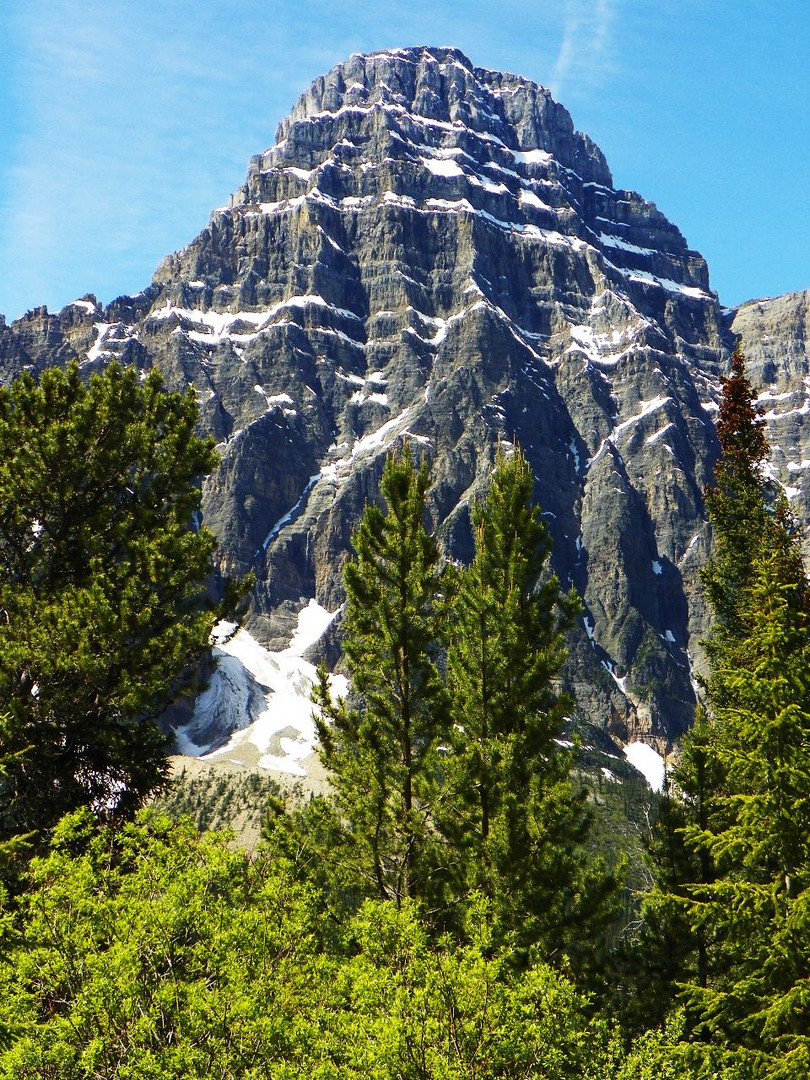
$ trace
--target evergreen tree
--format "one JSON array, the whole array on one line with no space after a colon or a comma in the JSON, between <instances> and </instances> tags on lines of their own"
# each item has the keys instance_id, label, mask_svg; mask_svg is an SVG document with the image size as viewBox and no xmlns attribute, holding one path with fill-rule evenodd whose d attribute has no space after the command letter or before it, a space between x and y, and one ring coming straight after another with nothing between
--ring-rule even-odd
<instances>
[{"instance_id":1,"label":"evergreen tree","mask_svg":"<svg viewBox=\"0 0 810 1080\"><path fill-rule=\"evenodd\" d=\"M805 990L810 971L810 594L795 527L785 501L765 479L761 467L767 448L739 351L724 389L718 428L722 452L706 502L715 532L715 552L703 579L716 618L707 647L712 668L705 682L709 717L686 743L683 762L674 776L683 796L673 831L673 871L654 900L686 929L693 956L681 966L680 979L693 1065L700 1075L726 1064L734 1075L771 1078L804 1075L810 1063L810 1011Z\"/></svg>"},{"instance_id":2,"label":"evergreen tree","mask_svg":"<svg viewBox=\"0 0 810 1080\"><path fill-rule=\"evenodd\" d=\"M213 618L205 587L214 542L209 532L190 528L200 504L199 478L217 463L212 444L194 435L197 411L193 390L185 395L164 393L157 372L141 380L135 370L112 366L85 385L75 364L66 371L45 370L38 385L28 373L0 391L0 704L9 716L0 735L4 771L0 781L0 839L49 828L68 810L83 805L114 814L130 812L166 777L166 738L153 721L191 672L206 645Z\"/></svg>"},{"instance_id":3,"label":"evergreen tree","mask_svg":"<svg viewBox=\"0 0 810 1080\"><path fill-rule=\"evenodd\" d=\"M348 885L384 899L427 898L432 874L433 819L439 784L439 744L446 731L446 694L436 662L437 608L442 586L437 542L425 529L425 498L430 478L426 464L415 470L407 443L398 457L388 457L380 487L385 509L369 503L352 538L356 556L344 569L347 597L344 625L344 649L352 687L351 702L332 700L323 670L316 697L320 715L317 722L322 760L331 773L335 816L322 806L311 807L309 818L317 817L329 856Z\"/></svg>"},{"instance_id":4,"label":"evergreen tree","mask_svg":"<svg viewBox=\"0 0 810 1080\"><path fill-rule=\"evenodd\" d=\"M688 829L703 833L723 828L725 778L723 760L718 745L717 709L728 699L725 675L740 663L748 631L744 615L763 537L780 530L774 512L775 491L761 469L768 452L762 420L758 417L754 391L745 371L745 359L738 346L732 357L729 377L724 380L717 425L721 454L704 497L713 532L714 550L700 577L714 617L709 637L704 643L710 663L709 674L701 679L707 706L699 705L692 730L683 738L680 762L669 778L656 825L651 854L657 877L657 887L644 899L645 972L657 967L662 981L657 991L645 992L645 1005L668 1000L675 982L691 979L704 986L709 976L711 928L702 926L689 927L682 904L685 890L699 883L710 885L718 876L708 845L691 846L684 841ZM651 965L646 957L651 953L656 958Z\"/></svg>"},{"instance_id":5,"label":"evergreen tree","mask_svg":"<svg viewBox=\"0 0 810 1080\"><path fill-rule=\"evenodd\" d=\"M655 872L655 886L642 897L642 918L632 978L633 1013L648 1025L661 1022L670 1009L676 984L691 980L704 987L709 976L710 929L702 925L692 926L683 900L696 883L711 884L717 877L713 858L705 845L693 846L685 842L685 832L690 826L705 831L717 818L723 778L723 769L714 747L714 728L699 703L692 728L682 739L680 762L667 775L649 845L649 856Z\"/></svg>"},{"instance_id":6,"label":"evergreen tree","mask_svg":"<svg viewBox=\"0 0 810 1080\"><path fill-rule=\"evenodd\" d=\"M563 634L581 608L576 594L562 595L558 578L546 571L552 545L538 506L532 505L534 476L524 457L517 451L511 457L499 456L486 499L474 507L471 515L476 544L472 565L460 571L448 623L450 638L447 664L453 723L451 753L445 759L449 787L443 799L440 828L453 855L455 894L462 899L477 891L492 900L498 932L512 935L519 946L540 943L548 956L561 949L570 938L573 925L584 938L584 909L596 916L598 877L585 886L581 849L588 822L583 793L574 791L571 775L575 755L558 741L574 704L556 682L565 654ZM610 884L601 880L598 891Z\"/></svg>"},{"instance_id":7,"label":"evergreen tree","mask_svg":"<svg viewBox=\"0 0 810 1080\"><path fill-rule=\"evenodd\" d=\"M742 620L746 589L751 585L754 559L763 535L771 528L776 491L763 474L762 466L769 452L762 419L758 417L754 392L745 372L745 360L739 346L732 355L730 375L724 382L717 423L721 454L714 471L714 481L705 492L707 512L713 529L714 545L712 556L701 574L701 581L713 614L712 630L705 645L713 673L724 668L724 658L730 657L747 632ZM706 687L710 705L716 695L722 695L722 687L710 676Z\"/></svg>"},{"instance_id":8,"label":"evergreen tree","mask_svg":"<svg viewBox=\"0 0 810 1080\"><path fill-rule=\"evenodd\" d=\"M724 775L724 788L715 798L720 812L702 829L696 822L685 830L686 841L693 851L707 850L715 866L715 880L688 888L684 908L694 930L700 928L711 945L707 980L692 979L685 990L698 1034L721 1046L735 1062L748 1061L753 1075L772 1077L804 1075L810 1066L810 1002L805 991L810 974L810 622L807 581L801 568L797 540L785 534L782 545L761 553L755 569L748 602L742 614L749 630L734 667L723 670L724 700L716 709L714 746Z\"/></svg>"},{"instance_id":9,"label":"evergreen tree","mask_svg":"<svg viewBox=\"0 0 810 1080\"><path fill-rule=\"evenodd\" d=\"M0 883L16 884L34 838L34 832L24 834L9 834L0 840ZM30 751L31 747L24 747L15 751L6 749L11 740L11 735L14 729L9 716L0 715L0 785L7 781L15 768L19 768L23 759ZM2 907L4 896L3 884L0 884L0 907Z\"/></svg>"}]
</instances>

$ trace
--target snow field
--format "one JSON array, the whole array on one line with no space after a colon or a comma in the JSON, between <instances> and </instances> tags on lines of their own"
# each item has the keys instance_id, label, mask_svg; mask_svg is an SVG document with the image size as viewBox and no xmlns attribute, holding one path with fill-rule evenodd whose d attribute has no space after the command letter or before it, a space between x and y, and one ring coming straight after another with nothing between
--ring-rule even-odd
<instances>
[{"instance_id":1,"label":"snow field","mask_svg":"<svg viewBox=\"0 0 810 1080\"><path fill-rule=\"evenodd\" d=\"M317 738L310 695L316 676L315 666L302 658L306 649L321 637L339 612L328 612L312 598L299 614L298 623L288 647L279 653L266 650L245 630L228 623L218 623L212 636L216 668L208 687L198 698L192 720L176 732L177 749L184 755L209 759L222 759L303 777L308 774L304 762L314 751ZM213 724L233 732L227 744L217 747L196 745L191 736L193 732L208 728ZM331 676L332 691L340 697L347 692L347 680L342 676Z\"/></svg>"}]
</instances>

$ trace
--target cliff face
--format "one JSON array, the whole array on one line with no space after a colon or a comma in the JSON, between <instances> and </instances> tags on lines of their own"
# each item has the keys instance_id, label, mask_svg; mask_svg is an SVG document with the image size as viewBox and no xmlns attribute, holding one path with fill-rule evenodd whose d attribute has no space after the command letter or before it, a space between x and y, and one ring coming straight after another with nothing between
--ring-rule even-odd
<instances>
[{"instance_id":1,"label":"cliff face","mask_svg":"<svg viewBox=\"0 0 810 1080\"><path fill-rule=\"evenodd\" d=\"M245 183L191 244L162 262L149 289L100 308L90 296L53 315L41 308L0 331L0 370L4 377L78 356L90 371L115 357L143 368L158 366L170 388L196 387L204 427L219 441L223 466L205 483L204 517L220 538L219 563L224 574L257 573L246 626L272 649L285 646L309 598L333 612L342 602L341 572L354 522L377 488L386 451L405 438L434 463L430 511L450 556L470 556L469 504L483 492L498 444L519 443L536 471L536 492L553 533L555 570L583 595L588 613L572 640L568 674L584 714L623 741L641 734L663 747L689 724L693 702L689 662L706 627L695 576L708 550L701 495L717 451L712 417L725 358L724 321L703 260L654 206L633 192L615 190L605 157L544 88L514 75L476 68L457 50L420 48L353 57L313 83L279 127L275 145L251 161Z\"/></svg>"},{"instance_id":2,"label":"cliff face","mask_svg":"<svg viewBox=\"0 0 810 1080\"><path fill-rule=\"evenodd\" d=\"M753 385L759 389L759 406L766 423L766 433L771 449L769 468L771 474L782 486L799 521L804 525L810 520L810 485L807 478L810 465L810 360L810 290L774 298L752 301L729 313L731 333L739 337L747 362L747 370ZM810 556L810 544L805 540L805 554Z\"/></svg>"}]
</instances>

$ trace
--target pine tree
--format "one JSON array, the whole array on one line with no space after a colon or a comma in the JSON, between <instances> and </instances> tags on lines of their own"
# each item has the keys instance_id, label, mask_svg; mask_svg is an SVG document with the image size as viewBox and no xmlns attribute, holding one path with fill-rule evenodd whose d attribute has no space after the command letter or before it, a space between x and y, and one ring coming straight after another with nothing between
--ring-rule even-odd
<instances>
[{"instance_id":1,"label":"pine tree","mask_svg":"<svg viewBox=\"0 0 810 1080\"><path fill-rule=\"evenodd\" d=\"M206 530L190 528L200 504L199 478L217 463L212 444L194 435L197 412L194 394L166 394L155 371L142 380L136 371L112 365L85 385L75 364L66 371L45 370L38 384L27 374L0 391L0 702L9 716L0 739L5 768L0 784L0 839L51 827L66 811L84 805L112 814L130 812L166 777L166 738L153 721L192 671L206 645L213 617L205 588L214 541Z\"/></svg>"},{"instance_id":2,"label":"pine tree","mask_svg":"<svg viewBox=\"0 0 810 1080\"><path fill-rule=\"evenodd\" d=\"M745 372L745 358L738 346L732 357L730 375L724 382L717 423L721 454L714 471L714 482L706 490L705 501L714 536L714 552L701 574L701 581L713 614L712 630L705 645L713 672L722 669L724 657L731 656L747 630L741 620L746 590L751 584L754 560L760 541L772 525L776 490L764 475L762 466L769 453L763 421L757 414L754 391ZM710 703L723 689L710 675L707 688Z\"/></svg>"},{"instance_id":3,"label":"pine tree","mask_svg":"<svg viewBox=\"0 0 810 1080\"><path fill-rule=\"evenodd\" d=\"M723 670L724 700L716 709L714 748L724 775L723 791L716 798L719 813L702 830L696 823L685 829L686 842L694 851L707 850L715 867L715 880L688 888L685 909L693 928L702 928L710 942L709 977L704 983L692 979L685 994L696 1019L696 1031L724 1048L733 1061L745 1061L762 1076L804 1075L810 1065L810 1003L805 989L810 975L810 612L808 583L803 572L796 539L785 533L779 546L769 536L769 549L760 553L742 617L748 632L733 667Z\"/></svg>"},{"instance_id":4,"label":"pine tree","mask_svg":"<svg viewBox=\"0 0 810 1080\"><path fill-rule=\"evenodd\" d=\"M336 816L330 817L321 806L315 812L331 849L329 857L348 886L399 903L406 897L425 899L431 889L434 810L440 783L439 747L446 730L446 694L437 664L437 611L442 585L438 546L425 527L425 501L429 480L427 464L415 469L407 443L399 456L387 458L380 489L385 509L369 503L352 538L356 556L344 568L347 597L344 625L344 649L352 687L351 702L332 700L324 671L318 688L320 754L330 772Z\"/></svg>"},{"instance_id":5,"label":"pine tree","mask_svg":"<svg viewBox=\"0 0 810 1080\"><path fill-rule=\"evenodd\" d=\"M16 885L31 849L35 835L33 831L26 834L7 834L0 842L0 907L2 907L4 896L3 882L10 885ZM10 743L15 729L9 717L0 714L0 786L10 778L14 770L19 768L24 758L30 751L32 747L23 747L15 751L6 750Z\"/></svg>"},{"instance_id":6,"label":"pine tree","mask_svg":"<svg viewBox=\"0 0 810 1080\"><path fill-rule=\"evenodd\" d=\"M492 901L495 921L501 934L512 934L517 945L541 944L548 956L562 949L575 923L581 932L584 906L598 907L593 890L584 887L581 847L588 821L582 794L575 791L570 778L575 756L558 741L574 704L556 682L565 654L563 634L581 608L577 596L562 594L558 578L546 571L552 545L538 506L532 504L534 476L524 457L517 451L508 458L500 454L486 499L471 512L476 544L472 565L460 571L448 623L451 634L447 662L453 724L451 752L445 760L449 784L442 803L440 827L452 854L457 900L479 892Z\"/></svg>"},{"instance_id":7,"label":"pine tree","mask_svg":"<svg viewBox=\"0 0 810 1080\"><path fill-rule=\"evenodd\" d=\"M743 612L751 586L757 553L764 535L774 528L774 490L762 471L768 451L762 420L758 418L754 391L745 371L745 358L738 346L732 357L729 377L724 380L717 425L721 453L705 495L708 516L713 529L714 550L700 577L714 618L705 645L711 669L701 680L706 702L699 705L692 730L683 738L680 763L669 777L656 827L651 856L657 871L657 888L645 899L646 937L655 936L654 948L661 962L663 984L660 996L668 997L675 982L694 978L701 986L707 983L710 953L703 927L691 934L681 905L684 889L697 883L711 884L717 877L712 854L705 844L694 850L684 840L687 829L704 831L722 828L720 799L725 787L724 767L716 743L718 733L716 710L727 699L725 672L735 667L748 634Z\"/></svg>"},{"instance_id":8,"label":"pine tree","mask_svg":"<svg viewBox=\"0 0 810 1080\"><path fill-rule=\"evenodd\" d=\"M722 455L706 500L715 535L715 551L703 579L715 618L707 648L711 669L705 683L709 717L686 743L684 758L675 778L683 796L672 837L675 856L670 880L659 885L658 903L686 928L693 956L681 966L680 978L695 1068L713 1068L718 1061L730 1063L744 1075L770 1078L804 1075L810 1063L810 1009L805 990L810 971L810 620L810 588L803 567L797 532L784 499L763 475L762 463L768 451L739 350L725 385L718 426Z\"/></svg>"},{"instance_id":9,"label":"pine tree","mask_svg":"<svg viewBox=\"0 0 810 1080\"><path fill-rule=\"evenodd\" d=\"M693 846L685 842L685 831L691 827L705 832L717 819L724 774L714 746L714 728L699 703L692 728L683 737L679 763L667 776L653 828L648 855L655 872L655 886L642 897L642 917L633 976L634 1011L648 1025L660 1022L670 1009L676 984L692 981L706 987L709 974L711 930L701 924L692 927L684 901L696 883L711 884L717 877L713 858L705 845Z\"/></svg>"},{"instance_id":10,"label":"pine tree","mask_svg":"<svg viewBox=\"0 0 810 1080\"><path fill-rule=\"evenodd\" d=\"M709 845L687 842L687 836L705 835L724 828L726 778L722 755L716 741L724 735L717 723L717 711L728 699L725 674L741 662L748 631L743 612L749 600L757 556L765 534L773 532L775 490L762 471L768 448L742 352L738 347L732 358L730 374L724 381L717 426L721 454L705 497L715 548L700 577L714 617L706 648L711 670L701 680L706 703L699 704L692 730L682 740L680 762L668 778L650 852L657 879L655 888L644 898L642 1009L652 1018L659 1002L666 1004L678 982L690 981L706 987L715 958L712 927L698 922L692 928L683 902L687 892L700 884L709 886L719 877Z\"/></svg>"}]
</instances>

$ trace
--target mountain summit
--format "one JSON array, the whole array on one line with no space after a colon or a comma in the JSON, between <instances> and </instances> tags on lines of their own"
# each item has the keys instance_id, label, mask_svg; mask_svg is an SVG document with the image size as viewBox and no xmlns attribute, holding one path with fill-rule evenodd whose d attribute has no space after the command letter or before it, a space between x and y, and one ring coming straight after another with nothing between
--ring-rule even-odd
<instances>
[{"instance_id":1,"label":"mountain summit","mask_svg":"<svg viewBox=\"0 0 810 1080\"><path fill-rule=\"evenodd\" d=\"M171 389L192 384L199 394L203 427L219 440L223 466L205 483L204 517L221 539L219 561L224 574L257 573L246 626L263 645L283 649L310 600L333 613L343 601L341 574L354 522L377 489L386 451L405 438L433 461L432 518L449 555L465 560L471 553L469 505L483 493L498 445L520 444L536 473L536 491L554 538L554 569L584 597L587 613L572 643L567 675L584 715L623 742L641 735L665 747L687 726L694 705L690 661L707 626L695 582L708 545L701 494L717 451L713 422L718 377L727 356L724 319L702 258L654 205L633 192L616 190L604 156L544 88L520 76L477 68L457 49L424 47L353 56L313 83L278 129L275 145L251 160L245 182L194 241L162 262L149 289L101 309L90 296L53 315L40 308L0 332L0 369L5 375L78 356L90 370L116 357L145 369L157 365ZM324 639L336 655L334 629Z\"/></svg>"}]
</instances>

